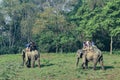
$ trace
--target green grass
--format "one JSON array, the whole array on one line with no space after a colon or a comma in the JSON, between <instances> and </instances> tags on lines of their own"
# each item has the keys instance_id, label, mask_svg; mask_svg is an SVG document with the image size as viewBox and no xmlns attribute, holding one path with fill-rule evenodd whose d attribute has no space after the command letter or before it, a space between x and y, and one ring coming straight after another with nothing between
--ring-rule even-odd
<instances>
[{"instance_id":1,"label":"green grass","mask_svg":"<svg viewBox=\"0 0 120 80\"><path fill-rule=\"evenodd\" d=\"M20 54L14 54L4 55L0 55L0 80L119 80L120 78L120 55L114 55L104 54L104 63L106 70L104 71L100 69L100 65L98 63L97 68L97 70L95 71L92 69L93 65L93 64L91 61L89 64L89 68L87 70L83 70L81 67L81 59L78 67L75 66L76 61L76 57L75 53L63 54L55 54L53 53L49 54L45 53L47 54L41 54L41 68L39 68L36 66L35 68L28 68L21 66L22 61L21 56ZM37 63L35 64L37 65Z\"/></svg>"}]
</instances>

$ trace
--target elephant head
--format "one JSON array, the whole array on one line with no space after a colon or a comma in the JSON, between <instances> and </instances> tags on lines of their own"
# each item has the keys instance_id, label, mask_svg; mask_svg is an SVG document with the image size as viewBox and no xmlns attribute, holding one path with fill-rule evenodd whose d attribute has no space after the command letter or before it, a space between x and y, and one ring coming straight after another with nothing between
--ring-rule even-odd
<instances>
[{"instance_id":1,"label":"elephant head","mask_svg":"<svg viewBox=\"0 0 120 80\"><path fill-rule=\"evenodd\" d=\"M77 52L77 58L82 58L82 57L85 52L83 49L79 49Z\"/></svg>"},{"instance_id":2,"label":"elephant head","mask_svg":"<svg viewBox=\"0 0 120 80\"><path fill-rule=\"evenodd\" d=\"M84 51L82 49L78 49L80 50L77 50L77 57L76 66L78 66L79 60L79 59L83 57Z\"/></svg>"}]
</instances>

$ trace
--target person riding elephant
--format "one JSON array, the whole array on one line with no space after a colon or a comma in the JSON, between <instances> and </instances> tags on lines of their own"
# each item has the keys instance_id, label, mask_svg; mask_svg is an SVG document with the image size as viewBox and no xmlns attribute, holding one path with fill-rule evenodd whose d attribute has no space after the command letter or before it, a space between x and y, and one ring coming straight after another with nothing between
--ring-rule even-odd
<instances>
[{"instance_id":1,"label":"person riding elephant","mask_svg":"<svg viewBox=\"0 0 120 80\"><path fill-rule=\"evenodd\" d=\"M38 67L40 67L40 55L38 51L37 50L31 51L29 51L23 50L22 53L23 65L26 65L28 67L34 67L35 66L35 62L37 59L38 63Z\"/></svg>"},{"instance_id":2,"label":"person riding elephant","mask_svg":"<svg viewBox=\"0 0 120 80\"><path fill-rule=\"evenodd\" d=\"M95 70L96 68L97 63L99 62L103 70L104 70L103 60L103 56L100 50L96 47L95 46L94 50L90 50L90 51L83 49L79 49L77 52L77 57L76 66L78 66L79 60L81 57L82 59L82 65L81 65L84 70L84 68L87 69L88 67L88 63L89 61L93 61L94 65L93 69Z\"/></svg>"},{"instance_id":3,"label":"person riding elephant","mask_svg":"<svg viewBox=\"0 0 120 80\"><path fill-rule=\"evenodd\" d=\"M31 42L30 48L30 52L31 51L37 50L37 46L36 46L35 42Z\"/></svg>"},{"instance_id":4,"label":"person riding elephant","mask_svg":"<svg viewBox=\"0 0 120 80\"><path fill-rule=\"evenodd\" d=\"M38 65L40 68L40 54L38 52L37 47L35 43L36 42L30 41L27 45L26 43L26 47L22 52L23 65L26 65L27 67L31 67L29 66L33 67L34 65L35 60L38 60ZM32 64L31 65L31 63L32 63Z\"/></svg>"},{"instance_id":5,"label":"person riding elephant","mask_svg":"<svg viewBox=\"0 0 120 80\"><path fill-rule=\"evenodd\" d=\"M26 51L30 51L37 50L37 46L36 46L35 42L31 41L30 42L26 44Z\"/></svg>"},{"instance_id":6,"label":"person riding elephant","mask_svg":"<svg viewBox=\"0 0 120 80\"><path fill-rule=\"evenodd\" d=\"M26 47L26 51L30 51L30 47L31 43L30 42L25 45Z\"/></svg>"}]
</instances>

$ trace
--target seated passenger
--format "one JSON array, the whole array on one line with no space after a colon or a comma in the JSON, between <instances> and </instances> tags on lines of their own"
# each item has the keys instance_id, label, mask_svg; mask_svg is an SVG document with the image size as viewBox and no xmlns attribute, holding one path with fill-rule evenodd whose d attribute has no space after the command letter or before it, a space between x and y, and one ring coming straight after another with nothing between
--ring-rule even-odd
<instances>
[{"instance_id":1,"label":"seated passenger","mask_svg":"<svg viewBox=\"0 0 120 80\"><path fill-rule=\"evenodd\" d=\"M30 43L27 43L26 46L26 51L30 51Z\"/></svg>"},{"instance_id":2,"label":"seated passenger","mask_svg":"<svg viewBox=\"0 0 120 80\"><path fill-rule=\"evenodd\" d=\"M37 49L37 47L35 43L36 42L32 42L30 46L30 51L38 50Z\"/></svg>"}]
</instances>

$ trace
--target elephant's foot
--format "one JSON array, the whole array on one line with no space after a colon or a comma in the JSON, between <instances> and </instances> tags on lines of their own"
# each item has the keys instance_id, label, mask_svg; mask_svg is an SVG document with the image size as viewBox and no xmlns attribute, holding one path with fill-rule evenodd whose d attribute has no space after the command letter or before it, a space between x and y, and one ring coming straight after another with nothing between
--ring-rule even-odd
<instances>
[{"instance_id":1,"label":"elephant's foot","mask_svg":"<svg viewBox=\"0 0 120 80\"><path fill-rule=\"evenodd\" d=\"M40 69L40 62L38 62L38 66Z\"/></svg>"},{"instance_id":2,"label":"elephant's foot","mask_svg":"<svg viewBox=\"0 0 120 80\"><path fill-rule=\"evenodd\" d=\"M104 66L103 68L102 66L102 70L105 70Z\"/></svg>"},{"instance_id":3,"label":"elephant's foot","mask_svg":"<svg viewBox=\"0 0 120 80\"><path fill-rule=\"evenodd\" d=\"M40 68L40 65L37 66Z\"/></svg>"},{"instance_id":4,"label":"elephant's foot","mask_svg":"<svg viewBox=\"0 0 120 80\"><path fill-rule=\"evenodd\" d=\"M84 69L85 69L85 67L81 67Z\"/></svg>"},{"instance_id":5,"label":"elephant's foot","mask_svg":"<svg viewBox=\"0 0 120 80\"><path fill-rule=\"evenodd\" d=\"M85 69L84 65L83 67L82 65L82 69Z\"/></svg>"},{"instance_id":6,"label":"elephant's foot","mask_svg":"<svg viewBox=\"0 0 120 80\"><path fill-rule=\"evenodd\" d=\"M31 65L31 68L34 68L34 65Z\"/></svg>"},{"instance_id":7,"label":"elephant's foot","mask_svg":"<svg viewBox=\"0 0 120 80\"><path fill-rule=\"evenodd\" d=\"M84 69L88 69L88 67L81 67Z\"/></svg>"},{"instance_id":8,"label":"elephant's foot","mask_svg":"<svg viewBox=\"0 0 120 80\"><path fill-rule=\"evenodd\" d=\"M38 66L40 69L40 59L38 59Z\"/></svg>"},{"instance_id":9,"label":"elephant's foot","mask_svg":"<svg viewBox=\"0 0 120 80\"><path fill-rule=\"evenodd\" d=\"M27 68L30 68L32 66L28 65L27 64Z\"/></svg>"},{"instance_id":10,"label":"elephant's foot","mask_svg":"<svg viewBox=\"0 0 120 80\"><path fill-rule=\"evenodd\" d=\"M29 63L27 63L26 66L28 68L30 68L31 67Z\"/></svg>"},{"instance_id":11,"label":"elephant's foot","mask_svg":"<svg viewBox=\"0 0 120 80\"><path fill-rule=\"evenodd\" d=\"M85 67L85 69L88 69L88 67Z\"/></svg>"}]
</instances>

